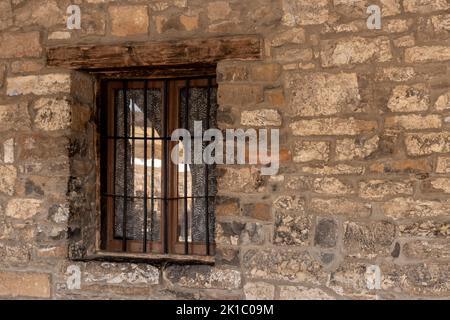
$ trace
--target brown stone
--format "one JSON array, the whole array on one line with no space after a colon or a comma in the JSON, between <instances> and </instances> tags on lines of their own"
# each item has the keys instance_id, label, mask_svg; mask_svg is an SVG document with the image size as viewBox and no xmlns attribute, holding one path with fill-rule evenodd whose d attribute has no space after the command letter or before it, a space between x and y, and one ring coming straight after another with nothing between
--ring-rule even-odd
<instances>
[{"instance_id":1,"label":"brown stone","mask_svg":"<svg viewBox=\"0 0 450 320\"><path fill-rule=\"evenodd\" d=\"M148 11L148 7L143 5L137 6L139 5L133 6L112 6L108 9L111 20L111 31L112 35L122 37L138 34L144 34L148 33L149 23Z\"/></svg>"},{"instance_id":2,"label":"brown stone","mask_svg":"<svg viewBox=\"0 0 450 320\"><path fill-rule=\"evenodd\" d=\"M279 77L281 72L281 68L280 65L273 63L268 63L266 64L256 64L252 65L250 71L251 75L251 79L254 81L275 82Z\"/></svg>"},{"instance_id":3,"label":"brown stone","mask_svg":"<svg viewBox=\"0 0 450 320\"><path fill-rule=\"evenodd\" d=\"M299 250L289 249L250 249L243 253L242 263L246 277L250 279L257 279L278 280L316 284L326 280L327 276L322 267L308 252Z\"/></svg>"},{"instance_id":4,"label":"brown stone","mask_svg":"<svg viewBox=\"0 0 450 320\"><path fill-rule=\"evenodd\" d=\"M268 105L277 106L281 106L285 104L285 99L283 90L280 88L276 89L266 90L265 93L265 101L266 101L270 104Z\"/></svg>"},{"instance_id":5,"label":"brown stone","mask_svg":"<svg viewBox=\"0 0 450 320\"><path fill-rule=\"evenodd\" d=\"M437 192L450 193L450 179L446 178L436 178L429 181L427 181L428 187L430 189L433 191Z\"/></svg>"},{"instance_id":6,"label":"brown stone","mask_svg":"<svg viewBox=\"0 0 450 320\"><path fill-rule=\"evenodd\" d=\"M344 222L344 244L347 255L358 258L373 258L379 256L389 256L393 242L396 236L396 229L395 225L386 221L374 222L367 223Z\"/></svg>"},{"instance_id":7,"label":"brown stone","mask_svg":"<svg viewBox=\"0 0 450 320\"><path fill-rule=\"evenodd\" d=\"M406 35L393 40L394 45L397 47L402 48L407 47L411 47L415 46L415 38L411 35Z\"/></svg>"},{"instance_id":8,"label":"brown stone","mask_svg":"<svg viewBox=\"0 0 450 320\"><path fill-rule=\"evenodd\" d=\"M165 278L170 282L183 287L198 288L206 288L229 289L236 289L241 287L241 273L236 270L228 268L204 266L185 266L175 265L167 268L164 273Z\"/></svg>"},{"instance_id":9,"label":"brown stone","mask_svg":"<svg viewBox=\"0 0 450 320\"><path fill-rule=\"evenodd\" d=\"M331 295L321 289L317 288L310 288L302 286L280 286L280 299L283 300L335 300L335 298Z\"/></svg>"},{"instance_id":10,"label":"brown stone","mask_svg":"<svg viewBox=\"0 0 450 320\"><path fill-rule=\"evenodd\" d=\"M396 160L378 161L370 165L370 170L374 172L381 173L420 173L431 173L432 169L431 164L428 160L416 160L408 159L406 160Z\"/></svg>"},{"instance_id":11,"label":"brown stone","mask_svg":"<svg viewBox=\"0 0 450 320\"><path fill-rule=\"evenodd\" d=\"M339 215L353 217L369 217L372 211L371 206L367 203L362 202L358 202L343 198L333 199L325 199L315 198L311 200L311 210L319 214L324 215Z\"/></svg>"},{"instance_id":12,"label":"brown stone","mask_svg":"<svg viewBox=\"0 0 450 320\"><path fill-rule=\"evenodd\" d=\"M0 296L14 297L50 298L51 292L51 283L49 274L44 273L22 272L0 272Z\"/></svg>"},{"instance_id":13,"label":"brown stone","mask_svg":"<svg viewBox=\"0 0 450 320\"><path fill-rule=\"evenodd\" d=\"M55 174L55 170L61 163L64 167L67 163L55 162L58 164L53 166L53 170L45 169L47 167L36 162L51 159L53 159L51 163L46 165L52 168L53 161L59 160L64 162L68 155L67 147L69 143L67 138L56 137L50 137L34 134L21 135L18 139L17 143L18 147L17 158L21 161L29 161L35 164L35 167L29 167L34 172L38 172L41 170L50 175ZM67 176L67 168L61 169Z\"/></svg>"},{"instance_id":14,"label":"brown stone","mask_svg":"<svg viewBox=\"0 0 450 320\"><path fill-rule=\"evenodd\" d=\"M436 173L450 173L450 157L438 157L437 162L436 169Z\"/></svg>"},{"instance_id":15,"label":"brown stone","mask_svg":"<svg viewBox=\"0 0 450 320\"><path fill-rule=\"evenodd\" d=\"M245 297L248 300L272 300L274 299L275 291L275 286L271 284L262 282L249 282L245 284L243 288Z\"/></svg>"},{"instance_id":16,"label":"brown stone","mask_svg":"<svg viewBox=\"0 0 450 320\"><path fill-rule=\"evenodd\" d=\"M245 126L260 127L277 126L281 126L281 120L282 122L281 116L277 110L273 109L258 109L260 110L243 111L241 114L241 125Z\"/></svg>"},{"instance_id":17,"label":"brown stone","mask_svg":"<svg viewBox=\"0 0 450 320\"><path fill-rule=\"evenodd\" d=\"M328 4L328 0L320 0L312 2L305 0L283 0L282 2L283 14L282 23L289 26L302 25L310 25L321 24L327 21L329 17Z\"/></svg>"},{"instance_id":18,"label":"brown stone","mask_svg":"<svg viewBox=\"0 0 450 320\"><path fill-rule=\"evenodd\" d=\"M12 25L13 23L13 13L10 1L3 1L1 2L0 3L0 30L2 30L6 29Z\"/></svg>"},{"instance_id":19,"label":"brown stone","mask_svg":"<svg viewBox=\"0 0 450 320\"><path fill-rule=\"evenodd\" d=\"M273 47L279 47L286 44L301 44L305 42L306 40L305 30L302 28L291 28L289 30L277 33L274 35L270 37L270 45Z\"/></svg>"},{"instance_id":20,"label":"brown stone","mask_svg":"<svg viewBox=\"0 0 450 320\"><path fill-rule=\"evenodd\" d=\"M7 94L10 96L23 95L28 94L43 95L61 93L70 93L70 83L71 83L69 74L46 74L44 75L34 75L14 77L7 78Z\"/></svg>"},{"instance_id":21,"label":"brown stone","mask_svg":"<svg viewBox=\"0 0 450 320\"><path fill-rule=\"evenodd\" d=\"M441 222L429 220L428 221L408 223L403 224L399 225L399 235L403 237L417 237L433 239L436 238L440 238L447 239L450 235L450 222L448 221Z\"/></svg>"},{"instance_id":22,"label":"brown stone","mask_svg":"<svg viewBox=\"0 0 450 320\"><path fill-rule=\"evenodd\" d=\"M391 96L388 102L388 109L394 112L403 112L424 111L429 108L430 100L428 89L425 85L419 84L417 85L409 86L403 85L395 87L392 92Z\"/></svg>"},{"instance_id":23,"label":"brown stone","mask_svg":"<svg viewBox=\"0 0 450 320\"><path fill-rule=\"evenodd\" d=\"M354 166L343 164L339 164L335 166L322 165L324 166L305 166L301 168L301 172L310 174L319 175L338 175L353 174L360 175L365 172L365 168L362 166Z\"/></svg>"},{"instance_id":24,"label":"brown stone","mask_svg":"<svg viewBox=\"0 0 450 320\"><path fill-rule=\"evenodd\" d=\"M432 129L440 128L442 124L440 116L436 115L423 115L425 116L417 115L404 115L400 116L387 117L385 120L385 126L388 128L394 127L409 130Z\"/></svg>"},{"instance_id":25,"label":"brown stone","mask_svg":"<svg viewBox=\"0 0 450 320\"><path fill-rule=\"evenodd\" d=\"M259 170L252 168L238 168L228 167L224 172L224 174L218 178L218 187L221 192L228 190L232 192L242 192L249 193L256 192L263 185L263 181L260 174Z\"/></svg>"},{"instance_id":26,"label":"brown stone","mask_svg":"<svg viewBox=\"0 0 450 320\"><path fill-rule=\"evenodd\" d=\"M445 131L441 132L433 133L418 133L410 134L406 135L405 142L408 154L415 156L424 155L428 155L434 153L444 153L450 151L450 133Z\"/></svg>"},{"instance_id":27,"label":"brown stone","mask_svg":"<svg viewBox=\"0 0 450 320\"><path fill-rule=\"evenodd\" d=\"M439 96L435 103L435 109L439 111L447 110L450 109L450 90L443 94L444 95Z\"/></svg>"},{"instance_id":28,"label":"brown stone","mask_svg":"<svg viewBox=\"0 0 450 320\"><path fill-rule=\"evenodd\" d=\"M353 186L349 183L343 181L333 177L325 177L321 178L316 178L313 182L312 191L316 193L323 194L334 195L338 195L349 194L354 193Z\"/></svg>"},{"instance_id":29,"label":"brown stone","mask_svg":"<svg viewBox=\"0 0 450 320\"><path fill-rule=\"evenodd\" d=\"M64 246L58 246L54 247L47 247L39 248L37 251L37 256L43 258L63 258L67 257L67 248Z\"/></svg>"},{"instance_id":30,"label":"brown stone","mask_svg":"<svg viewBox=\"0 0 450 320\"><path fill-rule=\"evenodd\" d=\"M192 16L186 15L181 15L180 18L180 22L186 31L192 31L198 29L199 25L199 16L197 15Z\"/></svg>"},{"instance_id":31,"label":"brown stone","mask_svg":"<svg viewBox=\"0 0 450 320\"><path fill-rule=\"evenodd\" d=\"M377 122L366 120L358 120L351 117L349 118L326 118L310 120L300 120L292 123L290 127L294 135L299 136L330 135L355 135L375 130L377 127Z\"/></svg>"},{"instance_id":32,"label":"brown stone","mask_svg":"<svg viewBox=\"0 0 450 320\"><path fill-rule=\"evenodd\" d=\"M265 221L269 221L272 220L271 206L267 204L257 202L259 203L249 204L244 205L244 214L249 217L256 219Z\"/></svg>"},{"instance_id":33,"label":"brown stone","mask_svg":"<svg viewBox=\"0 0 450 320\"><path fill-rule=\"evenodd\" d=\"M368 159L378 148L380 139L377 135L369 138L362 137L355 139L344 139L336 141L336 158L339 160Z\"/></svg>"},{"instance_id":34,"label":"brown stone","mask_svg":"<svg viewBox=\"0 0 450 320\"><path fill-rule=\"evenodd\" d=\"M37 60L26 60L22 61L14 61L11 65L11 69L12 73L31 73L40 71L44 66L42 62Z\"/></svg>"},{"instance_id":35,"label":"brown stone","mask_svg":"<svg viewBox=\"0 0 450 320\"><path fill-rule=\"evenodd\" d=\"M0 257L2 262L5 263L17 265L24 265L29 263L30 257L30 252L28 244L23 245L19 244L20 245L7 245L0 243Z\"/></svg>"},{"instance_id":36,"label":"brown stone","mask_svg":"<svg viewBox=\"0 0 450 320\"><path fill-rule=\"evenodd\" d=\"M241 81L248 81L250 72L247 65L243 63L239 63L233 62L234 63L224 62L219 62L217 69L217 73L218 81L228 82Z\"/></svg>"},{"instance_id":37,"label":"brown stone","mask_svg":"<svg viewBox=\"0 0 450 320\"><path fill-rule=\"evenodd\" d=\"M387 67L389 68L384 68L376 72L376 80L379 81L390 81L401 82L410 80L414 78L416 74L414 68L410 67Z\"/></svg>"},{"instance_id":38,"label":"brown stone","mask_svg":"<svg viewBox=\"0 0 450 320\"><path fill-rule=\"evenodd\" d=\"M427 13L435 11L444 10L448 9L450 7L449 6L446 0L404 0L403 2L403 6L406 12L419 13Z\"/></svg>"},{"instance_id":39,"label":"brown stone","mask_svg":"<svg viewBox=\"0 0 450 320\"><path fill-rule=\"evenodd\" d=\"M23 103L20 104L0 105L0 120L1 124L0 128L0 132L12 130L26 130L31 128L31 125L27 108L27 105Z\"/></svg>"},{"instance_id":40,"label":"brown stone","mask_svg":"<svg viewBox=\"0 0 450 320\"><path fill-rule=\"evenodd\" d=\"M261 245L266 242L267 234L267 228L263 224L259 223L255 223L251 222L243 223L233 221L231 222L219 222L216 226L216 239L217 243L224 245Z\"/></svg>"},{"instance_id":41,"label":"brown stone","mask_svg":"<svg viewBox=\"0 0 450 320\"><path fill-rule=\"evenodd\" d=\"M308 75L290 74L285 82L285 86L291 88L290 101L290 110L293 115L310 116L332 115L338 113L360 112L360 97L358 84L358 80L356 74L339 73L341 74L314 73Z\"/></svg>"},{"instance_id":42,"label":"brown stone","mask_svg":"<svg viewBox=\"0 0 450 320\"><path fill-rule=\"evenodd\" d=\"M383 277L381 288L385 290L393 289L394 288L404 293L415 296L439 296L446 297L450 289L450 268L448 263L423 263L411 264L400 266L387 263L381 266L381 270Z\"/></svg>"},{"instance_id":43,"label":"brown stone","mask_svg":"<svg viewBox=\"0 0 450 320\"><path fill-rule=\"evenodd\" d=\"M91 7L88 12L82 12L82 18L81 31L83 35L105 35L106 31L106 27L107 15L104 10L100 9L95 9Z\"/></svg>"},{"instance_id":44,"label":"brown stone","mask_svg":"<svg viewBox=\"0 0 450 320\"><path fill-rule=\"evenodd\" d=\"M417 47L407 48L405 51L405 61L408 63L420 63L436 61L446 61L450 60L450 47L442 46L431 46L427 47L423 46L424 47Z\"/></svg>"},{"instance_id":45,"label":"brown stone","mask_svg":"<svg viewBox=\"0 0 450 320\"><path fill-rule=\"evenodd\" d=\"M329 159L330 147L330 143L323 141L300 141L296 142L294 146L293 159L294 162L307 162L317 160L322 161L326 161Z\"/></svg>"},{"instance_id":46,"label":"brown stone","mask_svg":"<svg viewBox=\"0 0 450 320\"><path fill-rule=\"evenodd\" d=\"M448 241L442 240L414 240L408 242L403 245L402 252L405 257L412 259L450 259L450 245Z\"/></svg>"},{"instance_id":47,"label":"brown stone","mask_svg":"<svg viewBox=\"0 0 450 320\"><path fill-rule=\"evenodd\" d=\"M57 0L34 0L36 1L29 2L19 8L15 9L15 23L21 26L39 25L44 27L49 28L56 25L64 25L67 19L64 11L59 8Z\"/></svg>"},{"instance_id":48,"label":"brown stone","mask_svg":"<svg viewBox=\"0 0 450 320\"><path fill-rule=\"evenodd\" d=\"M231 9L229 3L224 1L216 1L214 2L208 3L207 10L207 14L210 21L214 21L219 20L226 19L229 14L231 13Z\"/></svg>"},{"instance_id":49,"label":"brown stone","mask_svg":"<svg viewBox=\"0 0 450 320\"><path fill-rule=\"evenodd\" d=\"M364 198L371 199L382 199L388 196L401 195L413 195L413 182L406 182L383 180L371 180L366 182L360 182L359 186L360 192L360 196Z\"/></svg>"},{"instance_id":50,"label":"brown stone","mask_svg":"<svg viewBox=\"0 0 450 320\"><path fill-rule=\"evenodd\" d=\"M5 212L6 216L16 219L21 219L26 220L32 218L40 212L42 205L43 201L36 199L13 199L8 202Z\"/></svg>"},{"instance_id":51,"label":"brown stone","mask_svg":"<svg viewBox=\"0 0 450 320\"><path fill-rule=\"evenodd\" d=\"M263 91L261 86L257 85L246 85L224 84L219 85L218 99L219 105L226 105L245 106L255 104L263 101Z\"/></svg>"},{"instance_id":52,"label":"brown stone","mask_svg":"<svg viewBox=\"0 0 450 320\"><path fill-rule=\"evenodd\" d=\"M34 121L35 126L39 129L47 131L53 131L66 129L70 127L71 123L71 107L68 100L64 99L57 99L41 98L35 102L34 107L36 114Z\"/></svg>"},{"instance_id":53,"label":"brown stone","mask_svg":"<svg viewBox=\"0 0 450 320\"><path fill-rule=\"evenodd\" d=\"M33 57L40 57L42 50L40 43L40 36L38 32L29 32L27 33L4 33L0 35L0 58L4 59L10 58Z\"/></svg>"},{"instance_id":54,"label":"brown stone","mask_svg":"<svg viewBox=\"0 0 450 320\"><path fill-rule=\"evenodd\" d=\"M12 165L0 165L0 193L3 193L9 195L13 195L15 191L15 187L17 176L17 169Z\"/></svg>"},{"instance_id":55,"label":"brown stone","mask_svg":"<svg viewBox=\"0 0 450 320\"><path fill-rule=\"evenodd\" d=\"M240 214L240 210L239 199L233 198L226 198L220 197L216 199L215 214L218 216L239 216Z\"/></svg>"},{"instance_id":56,"label":"brown stone","mask_svg":"<svg viewBox=\"0 0 450 320\"><path fill-rule=\"evenodd\" d=\"M447 201L425 200L418 200L410 198L402 198L398 197L388 201L383 204L381 209L385 216L395 219L418 218L426 218L442 216L446 216L450 207L450 203Z\"/></svg>"},{"instance_id":57,"label":"brown stone","mask_svg":"<svg viewBox=\"0 0 450 320\"><path fill-rule=\"evenodd\" d=\"M308 245L309 241L309 236L311 228L311 217L306 214L306 212L285 211L277 210L275 214L275 226L273 242L279 245Z\"/></svg>"},{"instance_id":58,"label":"brown stone","mask_svg":"<svg viewBox=\"0 0 450 320\"><path fill-rule=\"evenodd\" d=\"M370 291L372 290L368 288L369 273L368 272L370 265L365 263L345 261L335 270L331 273L329 281L327 285L336 292L355 299L368 298L374 298Z\"/></svg>"},{"instance_id":59,"label":"brown stone","mask_svg":"<svg viewBox=\"0 0 450 320\"><path fill-rule=\"evenodd\" d=\"M323 50L321 51L322 63L322 67L327 67L340 66L365 63L369 61L380 62L390 61L392 58L392 54L390 50L389 39L385 37L380 37L373 39L367 39L360 37L355 37L355 38L340 40L327 40L323 42Z\"/></svg>"},{"instance_id":60,"label":"brown stone","mask_svg":"<svg viewBox=\"0 0 450 320\"><path fill-rule=\"evenodd\" d=\"M311 49L297 48L287 48L282 47L278 48L275 48L273 54L276 61L284 64L289 63L291 63L299 61L309 61L313 59L313 52Z\"/></svg>"},{"instance_id":61,"label":"brown stone","mask_svg":"<svg viewBox=\"0 0 450 320\"><path fill-rule=\"evenodd\" d=\"M2 88L4 84L5 81L4 81L6 73L6 65L2 64L0 64L0 88Z\"/></svg>"},{"instance_id":62,"label":"brown stone","mask_svg":"<svg viewBox=\"0 0 450 320\"><path fill-rule=\"evenodd\" d=\"M159 269L151 265L144 264L102 263L91 262L85 263L70 263L69 260L66 264L62 265L62 272L66 274L66 278L70 276L70 274L67 270L69 264L74 265L80 268L82 278L82 285L89 284L93 284L98 285L102 284L117 285L123 284L129 286L137 286L146 287L159 283L160 275Z\"/></svg>"}]
</instances>

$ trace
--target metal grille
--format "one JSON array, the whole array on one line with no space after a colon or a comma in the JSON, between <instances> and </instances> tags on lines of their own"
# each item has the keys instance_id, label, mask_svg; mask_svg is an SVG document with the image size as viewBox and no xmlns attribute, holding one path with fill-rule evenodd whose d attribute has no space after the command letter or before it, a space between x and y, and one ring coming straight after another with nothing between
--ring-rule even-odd
<instances>
[{"instance_id":1,"label":"metal grille","mask_svg":"<svg viewBox=\"0 0 450 320\"><path fill-rule=\"evenodd\" d=\"M216 192L215 165L197 164L173 164L170 159L171 150L178 143L171 141L171 132L178 128L186 128L194 140L193 121L202 121L203 131L216 126L217 98L217 87L214 76L198 78L172 79L114 80L104 81L103 86L104 93L102 119L102 172L101 177L103 225L102 231L102 249L115 252L199 255L214 255L214 199Z\"/></svg>"}]
</instances>

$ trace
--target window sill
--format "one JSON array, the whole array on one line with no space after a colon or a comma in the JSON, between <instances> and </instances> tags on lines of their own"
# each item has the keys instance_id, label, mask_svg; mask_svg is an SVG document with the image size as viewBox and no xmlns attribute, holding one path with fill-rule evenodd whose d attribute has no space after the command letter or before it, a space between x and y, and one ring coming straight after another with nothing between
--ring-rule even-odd
<instances>
[{"instance_id":1,"label":"window sill","mask_svg":"<svg viewBox=\"0 0 450 320\"><path fill-rule=\"evenodd\" d=\"M99 261L137 263L145 263L158 264L167 263L190 264L202 264L213 265L215 262L215 256L186 255L170 254L155 254L149 253L149 254L110 252L100 251L90 255L86 256L79 260L86 261Z\"/></svg>"}]
</instances>

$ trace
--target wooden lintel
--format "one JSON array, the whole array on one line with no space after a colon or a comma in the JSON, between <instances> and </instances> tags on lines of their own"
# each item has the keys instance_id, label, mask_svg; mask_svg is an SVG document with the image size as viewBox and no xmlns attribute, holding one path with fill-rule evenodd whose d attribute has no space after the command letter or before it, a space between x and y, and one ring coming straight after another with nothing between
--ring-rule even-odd
<instances>
[{"instance_id":1,"label":"wooden lintel","mask_svg":"<svg viewBox=\"0 0 450 320\"><path fill-rule=\"evenodd\" d=\"M234 59L257 60L262 58L263 44L260 35L245 35L243 36L229 36L209 38L202 38L174 41L118 44L110 45L88 45L52 47L47 49L47 65L49 66L73 69L88 70L122 68L192 65L215 65L219 60Z\"/></svg>"}]
</instances>

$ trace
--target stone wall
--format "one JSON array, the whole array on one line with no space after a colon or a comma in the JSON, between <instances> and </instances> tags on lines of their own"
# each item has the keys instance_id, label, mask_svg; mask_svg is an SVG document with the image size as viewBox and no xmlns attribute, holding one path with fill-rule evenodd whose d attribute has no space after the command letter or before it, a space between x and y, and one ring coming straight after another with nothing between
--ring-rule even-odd
<instances>
[{"instance_id":1,"label":"stone wall","mask_svg":"<svg viewBox=\"0 0 450 320\"><path fill-rule=\"evenodd\" d=\"M233 0L229 1L181 0L0 0L0 296L63 299L77 298L216 299L337 299L450 298L450 0ZM195 38L224 35L259 34L264 37L264 57L262 61L221 61L218 66L220 121L222 127L260 127L281 128L280 170L277 176L260 176L259 166L222 166L220 171L216 239L218 249L215 266L165 264L161 265L71 261L68 257L68 239L79 236L70 226L71 210L81 202L83 210L96 210L89 196L97 190L91 174L96 162L93 153L94 100L76 96L78 81L69 70L46 67L45 49L49 46ZM66 8L71 4L79 4L82 12L81 30L66 30ZM374 4L382 8L382 30L368 30L366 23L368 6Z\"/></svg>"}]
</instances>

